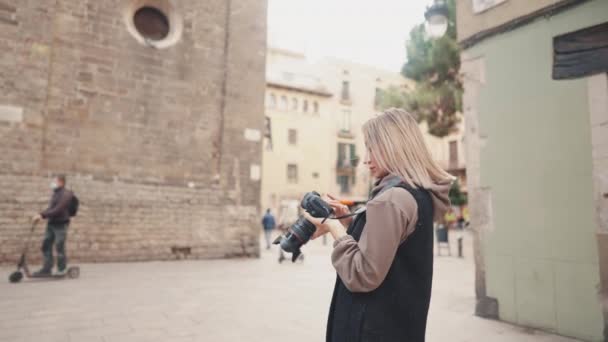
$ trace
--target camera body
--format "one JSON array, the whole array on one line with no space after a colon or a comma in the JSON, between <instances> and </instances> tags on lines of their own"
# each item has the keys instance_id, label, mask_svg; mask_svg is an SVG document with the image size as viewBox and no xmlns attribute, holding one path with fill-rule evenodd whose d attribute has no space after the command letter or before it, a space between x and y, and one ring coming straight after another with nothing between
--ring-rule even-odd
<instances>
[{"instance_id":1,"label":"camera body","mask_svg":"<svg viewBox=\"0 0 608 342\"><path fill-rule=\"evenodd\" d=\"M286 234L277 238L274 242L274 244L280 244L280 248L289 253L292 253L292 263L296 260L301 253L300 247L308 242L316 230L315 225L309 221L304 216L300 216L295 223L291 226ZM312 216L318 218L329 218L333 213L333 208L321 198L319 193L314 191L305 194L301 202L302 208Z\"/></svg>"},{"instance_id":2,"label":"camera body","mask_svg":"<svg viewBox=\"0 0 608 342\"><path fill-rule=\"evenodd\" d=\"M315 191L313 191L305 194L301 202L302 208L312 216L316 218L328 218L333 212L333 208L320 197L320 194Z\"/></svg>"}]
</instances>

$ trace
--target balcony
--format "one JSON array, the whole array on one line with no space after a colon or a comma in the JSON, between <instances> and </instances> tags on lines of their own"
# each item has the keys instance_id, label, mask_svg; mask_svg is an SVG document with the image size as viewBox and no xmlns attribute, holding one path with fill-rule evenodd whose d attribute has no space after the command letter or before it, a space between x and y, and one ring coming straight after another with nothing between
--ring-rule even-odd
<instances>
[{"instance_id":1,"label":"balcony","mask_svg":"<svg viewBox=\"0 0 608 342\"><path fill-rule=\"evenodd\" d=\"M340 103L341 104L347 106L352 106L353 103L351 99L349 98L341 98Z\"/></svg>"},{"instance_id":2,"label":"balcony","mask_svg":"<svg viewBox=\"0 0 608 342\"><path fill-rule=\"evenodd\" d=\"M355 137L355 135L353 131L352 130L338 129L337 134L339 138L354 139Z\"/></svg>"},{"instance_id":3,"label":"balcony","mask_svg":"<svg viewBox=\"0 0 608 342\"><path fill-rule=\"evenodd\" d=\"M336 170L340 173L347 173L349 174L354 173L355 169L358 164L359 160L359 157L356 157L352 159L338 159L336 163Z\"/></svg>"}]
</instances>

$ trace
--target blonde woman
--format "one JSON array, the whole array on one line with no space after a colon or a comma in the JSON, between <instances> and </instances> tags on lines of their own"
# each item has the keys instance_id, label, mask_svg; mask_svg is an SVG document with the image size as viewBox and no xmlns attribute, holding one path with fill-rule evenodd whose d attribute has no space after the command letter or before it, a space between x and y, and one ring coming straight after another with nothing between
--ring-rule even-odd
<instances>
[{"instance_id":1,"label":"blonde woman","mask_svg":"<svg viewBox=\"0 0 608 342\"><path fill-rule=\"evenodd\" d=\"M328 220L323 223L309 215L306 217L318 227L313 239L330 232L335 240L331 260L337 272L337 279L330 308L326 338L328 342L398 342L424 341L427 316L431 293L433 265L433 220L441 217L449 206L448 193L453 177L440 168L429 153L415 119L406 111L392 108L366 122L362 128L368 153L365 162L376 181L368 202L366 211L349 220ZM348 213L348 209L333 197L327 197L339 217Z\"/></svg>"}]
</instances>

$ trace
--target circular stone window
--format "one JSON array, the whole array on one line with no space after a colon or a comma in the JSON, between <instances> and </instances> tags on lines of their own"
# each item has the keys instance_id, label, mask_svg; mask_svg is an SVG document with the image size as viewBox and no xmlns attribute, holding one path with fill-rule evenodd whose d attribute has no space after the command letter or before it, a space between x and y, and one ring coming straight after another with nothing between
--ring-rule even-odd
<instances>
[{"instance_id":1,"label":"circular stone window","mask_svg":"<svg viewBox=\"0 0 608 342\"><path fill-rule=\"evenodd\" d=\"M133 0L129 1L124 11L124 21L130 34L140 43L144 45L160 49L169 47L177 43L181 37L183 24L181 16L179 16L171 5L168 0Z\"/></svg>"},{"instance_id":2,"label":"circular stone window","mask_svg":"<svg viewBox=\"0 0 608 342\"><path fill-rule=\"evenodd\" d=\"M169 19L159 10L152 7L145 6L137 10L134 15L133 20L136 29L144 38L156 41L166 38L169 32Z\"/></svg>"}]
</instances>

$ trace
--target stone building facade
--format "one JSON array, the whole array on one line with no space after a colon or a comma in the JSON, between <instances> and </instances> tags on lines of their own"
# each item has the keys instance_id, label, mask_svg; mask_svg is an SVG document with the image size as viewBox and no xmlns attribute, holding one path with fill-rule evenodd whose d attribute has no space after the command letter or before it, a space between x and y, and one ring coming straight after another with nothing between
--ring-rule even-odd
<instances>
[{"instance_id":1,"label":"stone building facade","mask_svg":"<svg viewBox=\"0 0 608 342\"><path fill-rule=\"evenodd\" d=\"M608 31L608 2L601 0L489 0L458 1L457 17L459 41L463 47L461 71L465 89L463 103L466 125L467 166L471 219L475 242L477 314L550 331L588 341L608 341L608 65L604 48Z\"/></svg>"},{"instance_id":2,"label":"stone building facade","mask_svg":"<svg viewBox=\"0 0 608 342\"><path fill-rule=\"evenodd\" d=\"M0 122L0 263L15 261L26 237L30 217L45 206L49 195L48 184L53 173L66 173L69 187L80 197L81 209L69 228L68 256L79 261L161 260L179 258L217 258L258 255L258 221L263 110L266 36L266 1L226 0L201 1L191 0L65 0L47 1L25 0L0 0ZM36 252L42 230L40 226L32 242Z\"/></svg>"}]
</instances>

